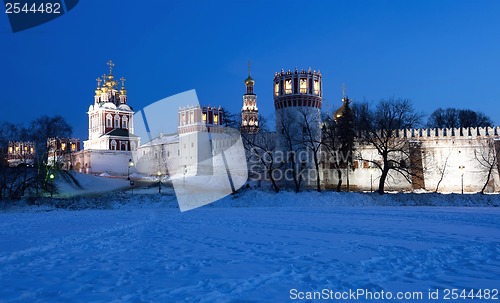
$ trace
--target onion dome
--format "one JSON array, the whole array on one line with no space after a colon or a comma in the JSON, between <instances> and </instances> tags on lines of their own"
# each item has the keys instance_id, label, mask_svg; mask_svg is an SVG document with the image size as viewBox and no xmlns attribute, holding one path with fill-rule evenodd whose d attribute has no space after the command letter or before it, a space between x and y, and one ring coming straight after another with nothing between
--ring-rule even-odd
<instances>
[{"instance_id":1,"label":"onion dome","mask_svg":"<svg viewBox=\"0 0 500 303\"><path fill-rule=\"evenodd\" d=\"M252 85L256 84L255 83L255 82L251 76L250 75L245 79L244 83L247 85L251 84Z\"/></svg>"},{"instance_id":2,"label":"onion dome","mask_svg":"<svg viewBox=\"0 0 500 303\"><path fill-rule=\"evenodd\" d=\"M345 97L341 99L343 103L341 107L335 111L333 115L333 119L336 121L338 121L338 119L342 118L345 110L346 109L348 104L351 101L346 97Z\"/></svg>"}]
</instances>

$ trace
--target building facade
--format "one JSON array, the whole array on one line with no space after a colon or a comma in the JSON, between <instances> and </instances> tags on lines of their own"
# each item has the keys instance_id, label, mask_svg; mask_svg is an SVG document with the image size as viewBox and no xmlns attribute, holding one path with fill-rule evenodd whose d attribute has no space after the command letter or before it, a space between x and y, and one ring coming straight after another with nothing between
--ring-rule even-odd
<instances>
[{"instance_id":1,"label":"building facade","mask_svg":"<svg viewBox=\"0 0 500 303\"><path fill-rule=\"evenodd\" d=\"M127 164L131 157L131 152L136 150L140 143L139 138L134 135L133 120L133 109L128 105L127 92L125 88L125 78L120 78L121 84L121 88L113 73L114 62L108 61L109 73L97 78L97 85L94 96L94 102L90 105L87 113L89 126L88 133L88 140L84 141L84 151L73 153L71 163L74 163L74 169L81 172L99 174L97 173L119 174L123 175L129 172Z\"/></svg>"},{"instance_id":2,"label":"building facade","mask_svg":"<svg viewBox=\"0 0 500 303\"><path fill-rule=\"evenodd\" d=\"M250 76L250 64L249 66L248 76L245 80L244 83L246 87L246 92L243 96L243 106L241 112L241 132L243 133L256 134L259 130L259 116L257 104L257 97L254 91L254 87L255 83L254 79Z\"/></svg>"}]
</instances>

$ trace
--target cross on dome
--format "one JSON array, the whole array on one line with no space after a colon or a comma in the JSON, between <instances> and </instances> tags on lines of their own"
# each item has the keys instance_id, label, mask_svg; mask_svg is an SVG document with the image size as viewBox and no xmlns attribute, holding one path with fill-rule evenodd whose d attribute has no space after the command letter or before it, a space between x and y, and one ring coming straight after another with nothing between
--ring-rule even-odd
<instances>
[{"instance_id":1,"label":"cross on dome","mask_svg":"<svg viewBox=\"0 0 500 303\"><path fill-rule=\"evenodd\" d=\"M112 61L113 60L109 60L107 63L107 66L108 64L110 70L110 74L112 74L112 70L115 65Z\"/></svg>"}]
</instances>

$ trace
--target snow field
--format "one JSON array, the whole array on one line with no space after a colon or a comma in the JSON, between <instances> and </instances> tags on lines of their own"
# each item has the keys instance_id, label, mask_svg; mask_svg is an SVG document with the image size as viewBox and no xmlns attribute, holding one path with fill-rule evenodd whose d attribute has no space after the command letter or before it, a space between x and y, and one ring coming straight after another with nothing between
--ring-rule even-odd
<instances>
[{"instance_id":1,"label":"snow field","mask_svg":"<svg viewBox=\"0 0 500 303\"><path fill-rule=\"evenodd\" d=\"M303 291L320 291L325 288L341 291L360 288L376 291L426 291L437 288L497 288L500 274L500 209L487 207L328 207L324 206L304 207L226 207L227 200L181 214L172 200L161 207L158 202L137 202L132 205L113 203L114 209L93 210L13 211L0 213L0 302L288 302L291 288ZM306 193L300 201L317 200L313 193ZM253 191L249 191L255 199L261 198ZM285 192L282 199L289 200ZM266 201L271 204L281 202Z\"/></svg>"}]
</instances>

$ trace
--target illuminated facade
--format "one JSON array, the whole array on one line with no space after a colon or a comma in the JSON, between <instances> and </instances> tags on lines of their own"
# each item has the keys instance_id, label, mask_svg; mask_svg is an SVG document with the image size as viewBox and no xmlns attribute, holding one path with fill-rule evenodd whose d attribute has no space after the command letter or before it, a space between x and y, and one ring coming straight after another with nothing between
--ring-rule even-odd
<instances>
[{"instance_id":1,"label":"illuminated facade","mask_svg":"<svg viewBox=\"0 0 500 303\"><path fill-rule=\"evenodd\" d=\"M243 105L241 113L241 120L242 118L241 127L241 132L253 134L259 131L258 111L257 102L257 97L254 92L254 88L255 82L250 75L250 67L249 69L248 76L244 81L246 88L246 92L243 96Z\"/></svg>"},{"instance_id":2,"label":"illuminated facade","mask_svg":"<svg viewBox=\"0 0 500 303\"><path fill-rule=\"evenodd\" d=\"M57 163L64 169L73 169L73 163L71 163L71 157L66 157L66 155L80 151L80 139L72 138L48 138L47 143L48 152L47 161L49 165L53 165Z\"/></svg>"},{"instance_id":3,"label":"illuminated facade","mask_svg":"<svg viewBox=\"0 0 500 303\"><path fill-rule=\"evenodd\" d=\"M121 77L121 88L113 75L114 62L108 61L109 74L96 78L97 86L95 91L93 104L89 106L88 113L88 140L84 141L84 150L71 154L71 158L70 162L74 169L81 172L90 173L126 174L128 169L127 164L131 158L131 152L137 149L139 145L139 137L134 135L133 110L127 103L127 92L125 88L125 78Z\"/></svg>"},{"instance_id":4,"label":"illuminated facade","mask_svg":"<svg viewBox=\"0 0 500 303\"><path fill-rule=\"evenodd\" d=\"M292 151L301 151L302 158L297 158L294 162L302 168L309 167L312 165L311 161L314 157L310 155L311 151L303 142L306 134L315 141L319 142L321 138L320 119L320 113L322 105L322 74L318 71L312 71L310 68L307 70L282 71L275 74L274 81L274 105L276 112L276 138L277 150L286 153Z\"/></svg>"},{"instance_id":5,"label":"illuminated facade","mask_svg":"<svg viewBox=\"0 0 500 303\"><path fill-rule=\"evenodd\" d=\"M32 166L35 162L35 147L33 142L8 142L6 162L11 167L16 167L22 165L27 165Z\"/></svg>"},{"instance_id":6,"label":"illuminated facade","mask_svg":"<svg viewBox=\"0 0 500 303\"><path fill-rule=\"evenodd\" d=\"M133 151L138 147L139 139L133 133L133 110L127 103L127 92L124 84L125 78L121 78L121 86L120 90L112 72L114 65L110 60L108 63L110 74L97 78L97 87L95 91L94 104L90 106L88 111L89 123L89 139L83 143L85 150L98 150Z\"/></svg>"}]
</instances>

